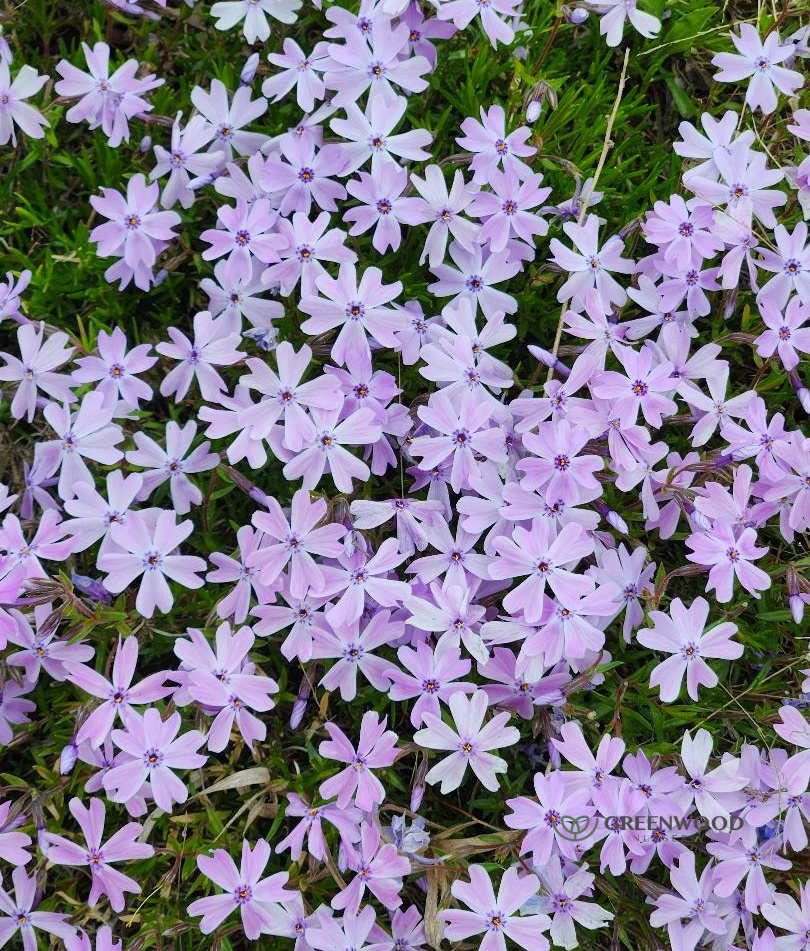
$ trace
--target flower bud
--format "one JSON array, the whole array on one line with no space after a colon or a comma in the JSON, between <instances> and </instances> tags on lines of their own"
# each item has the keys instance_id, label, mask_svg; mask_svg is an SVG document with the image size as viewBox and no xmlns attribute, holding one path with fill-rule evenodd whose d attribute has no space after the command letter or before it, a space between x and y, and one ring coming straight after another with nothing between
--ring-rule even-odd
<instances>
[{"instance_id":1,"label":"flower bud","mask_svg":"<svg viewBox=\"0 0 810 951\"><path fill-rule=\"evenodd\" d=\"M60 756L60 775L64 776L69 774L73 769L78 759L78 749L74 737L62 750Z\"/></svg>"},{"instance_id":2,"label":"flower bud","mask_svg":"<svg viewBox=\"0 0 810 951\"><path fill-rule=\"evenodd\" d=\"M577 7L570 11L570 14L568 18L571 23L575 25L580 25L588 19L589 11L583 7Z\"/></svg>"},{"instance_id":3,"label":"flower bud","mask_svg":"<svg viewBox=\"0 0 810 951\"><path fill-rule=\"evenodd\" d=\"M615 510L609 510L606 516L606 521L616 530L623 534L629 534L629 528L625 520Z\"/></svg>"},{"instance_id":4,"label":"flower bud","mask_svg":"<svg viewBox=\"0 0 810 951\"><path fill-rule=\"evenodd\" d=\"M249 56L244 65L240 74L240 84L244 86L252 83L256 75L259 63L259 54L255 52Z\"/></svg>"},{"instance_id":5,"label":"flower bud","mask_svg":"<svg viewBox=\"0 0 810 951\"><path fill-rule=\"evenodd\" d=\"M693 520L698 527L704 531L712 531L713 527L712 521L704 514L697 509L695 509L690 513Z\"/></svg>"},{"instance_id":6,"label":"flower bud","mask_svg":"<svg viewBox=\"0 0 810 951\"><path fill-rule=\"evenodd\" d=\"M151 136L145 135L141 140L139 146L139 153L146 154L150 150L152 145L152 141Z\"/></svg>"},{"instance_id":7,"label":"flower bud","mask_svg":"<svg viewBox=\"0 0 810 951\"><path fill-rule=\"evenodd\" d=\"M540 117L542 110L542 101L539 99L533 99L528 105L526 111L526 121L531 124L535 122Z\"/></svg>"},{"instance_id":8,"label":"flower bud","mask_svg":"<svg viewBox=\"0 0 810 951\"><path fill-rule=\"evenodd\" d=\"M791 594L788 600L789 607L795 623L797 624L801 624L804 614L804 602L798 594Z\"/></svg>"}]
</instances>

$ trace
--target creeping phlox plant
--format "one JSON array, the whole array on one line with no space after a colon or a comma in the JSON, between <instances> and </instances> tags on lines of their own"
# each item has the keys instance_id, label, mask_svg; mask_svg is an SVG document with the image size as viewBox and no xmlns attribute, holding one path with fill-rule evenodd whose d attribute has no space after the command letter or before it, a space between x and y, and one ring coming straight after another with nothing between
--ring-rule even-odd
<instances>
[{"instance_id":1,"label":"creeping phlox plant","mask_svg":"<svg viewBox=\"0 0 810 951\"><path fill-rule=\"evenodd\" d=\"M295 951L416 951L428 948L810 950L810 883L805 881L810 815L810 724L802 712L804 607L810 603L810 447L805 360L810 351L810 109L802 107L810 31L798 10L710 6L690 19L683 4L600 0L559 8L529 0L364 0L357 5L299 0L106 0L88 24L43 29L48 55L15 41L34 34L25 3L10 12L0 50L0 143L15 197L25 203L26 175L76 172L71 208L77 223L74 249L54 256L47 224L28 215L2 239L10 273L0 287L5 481L0 487L0 775L0 945L92 949L295 947ZM565 62L567 44L604 64L599 130L575 124L590 178L555 145L566 84L543 65ZM629 220L606 186L634 123L666 150ZM73 320L56 319L44 306L56 268L74 268ZM662 71L655 108L626 113L644 63ZM705 96L662 64L694 50ZM165 42L172 55L160 69L149 44ZM667 130L673 101L686 116L671 137ZM435 110L437 76L448 86L446 106Z\"/></svg>"}]
</instances>

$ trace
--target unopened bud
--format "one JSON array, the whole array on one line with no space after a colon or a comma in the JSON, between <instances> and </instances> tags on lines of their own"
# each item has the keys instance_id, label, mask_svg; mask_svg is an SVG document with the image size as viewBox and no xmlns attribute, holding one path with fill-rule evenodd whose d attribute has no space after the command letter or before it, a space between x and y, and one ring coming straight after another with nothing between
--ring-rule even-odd
<instances>
[{"instance_id":1,"label":"unopened bud","mask_svg":"<svg viewBox=\"0 0 810 951\"><path fill-rule=\"evenodd\" d=\"M542 110L542 101L539 99L533 99L528 105L526 111L526 121L531 124L535 122L540 117Z\"/></svg>"},{"instance_id":2,"label":"unopened bud","mask_svg":"<svg viewBox=\"0 0 810 951\"><path fill-rule=\"evenodd\" d=\"M589 11L583 7L578 7L570 11L569 19L572 24L579 25L583 23L588 19Z\"/></svg>"},{"instance_id":3,"label":"unopened bud","mask_svg":"<svg viewBox=\"0 0 810 951\"><path fill-rule=\"evenodd\" d=\"M290 727L295 730L301 724L307 705L311 690L309 679L305 676L301 684L298 695L293 705L290 720Z\"/></svg>"},{"instance_id":4,"label":"unopened bud","mask_svg":"<svg viewBox=\"0 0 810 951\"><path fill-rule=\"evenodd\" d=\"M60 775L64 776L69 774L73 769L78 759L78 748L73 738L62 750L60 756Z\"/></svg>"},{"instance_id":5,"label":"unopened bud","mask_svg":"<svg viewBox=\"0 0 810 951\"><path fill-rule=\"evenodd\" d=\"M255 52L249 56L244 65L240 74L240 81L241 85L248 85L252 83L255 77L259 63L259 54Z\"/></svg>"},{"instance_id":6,"label":"unopened bud","mask_svg":"<svg viewBox=\"0 0 810 951\"><path fill-rule=\"evenodd\" d=\"M704 531L712 531L713 527L712 521L704 514L697 509L694 509L691 514L693 520L698 527Z\"/></svg>"},{"instance_id":7,"label":"unopened bud","mask_svg":"<svg viewBox=\"0 0 810 951\"><path fill-rule=\"evenodd\" d=\"M796 624L801 624L804 614L804 602L798 594L791 594L788 600L789 606L793 619Z\"/></svg>"},{"instance_id":8,"label":"unopened bud","mask_svg":"<svg viewBox=\"0 0 810 951\"><path fill-rule=\"evenodd\" d=\"M548 367L553 369L562 376L566 377L570 375L570 369L557 358L549 351L543 348L533 345L529 345L529 351L537 358L539 362Z\"/></svg>"},{"instance_id":9,"label":"unopened bud","mask_svg":"<svg viewBox=\"0 0 810 951\"><path fill-rule=\"evenodd\" d=\"M139 151L143 154L147 153L151 149L152 143L151 136L145 135L141 140L139 146Z\"/></svg>"},{"instance_id":10,"label":"unopened bud","mask_svg":"<svg viewBox=\"0 0 810 951\"><path fill-rule=\"evenodd\" d=\"M629 530L627 523L615 510L609 510L606 516L606 520L614 529L623 534L628 534Z\"/></svg>"},{"instance_id":11,"label":"unopened bud","mask_svg":"<svg viewBox=\"0 0 810 951\"><path fill-rule=\"evenodd\" d=\"M48 855L49 846L48 833L47 828L43 825L38 825L37 830L37 840L39 851L46 859Z\"/></svg>"}]
</instances>

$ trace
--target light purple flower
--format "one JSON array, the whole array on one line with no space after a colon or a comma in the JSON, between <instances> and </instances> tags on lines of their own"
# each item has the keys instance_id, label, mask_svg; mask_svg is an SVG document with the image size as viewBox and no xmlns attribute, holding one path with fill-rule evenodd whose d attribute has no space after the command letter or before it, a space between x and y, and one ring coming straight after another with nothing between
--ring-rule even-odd
<instances>
[{"instance_id":1,"label":"light purple flower","mask_svg":"<svg viewBox=\"0 0 810 951\"><path fill-rule=\"evenodd\" d=\"M632 261L621 256L624 245L623 240L615 234L599 247L599 219L594 215L587 215L583 224L567 221L562 228L577 250L569 249L554 237L549 244L553 262L570 276L556 294L559 302L570 301L573 309L581 311L585 307L587 291L595 287L604 311L608 312L611 304L622 305L627 299L627 293L612 276L612 272L623 274L633 273L634 265Z\"/></svg>"},{"instance_id":2,"label":"light purple flower","mask_svg":"<svg viewBox=\"0 0 810 951\"><path fill-rule=\"evenodd\" d=\"M40 897L38 893L36 875L28 876L23 868L19 867L12 870L13 896L0 887L0 941L4 944L19 931L25 951L35 951L37 946L36 929L42 930L65 941L78 937L76 929L68 923L68 915L61 913L45 912L36 910Z\"/></svg>"},{"instance_id":3,"label":"light purple flower","mask_svg":"<svg viewBox=\"0 0 810 951\"><path fill-rule=\"evenodd\" d=\"M385 793L383 785L372 771L392 765L397 755L397 735L391 731L386 731L387 718L380 719L375 711L367 711L362 718L359 742L356 750L345 734L336 724L329 722L323 724L331 739L320 744L319 752L322 757L348 764L346 768L321 784L319 791L321 796L328 800L336 796L338 808L344 808L353 801L357 807L367 813L383 801Z\"/></svg>"},{"instance_id":4,"label":"light purple flower","mask_svg":"<svg viewBox=\"0 0 810 951\"><path fill-rule=\"evenodd\" d=\"M122 257L127 266L134 270L142 266L151 269L162 246L162 242L166 242L177 236L172 229L180 223L180 217L174 211L157 211L159 187L155 182L147 186L144 176L139 173L132 176L127 183L126 196L114 189L102 188L103 197L92 195L89 200L96 213L110 220L92 229L89 239L98 245L97 254L102 257Z\"/></svg>"},{"instance_id":5,"label":"light purple flower","mask_svg":"<svg viewBox=\"0 0 810 951\"><path fill-rule=\"evenodd\" d=\"M438 280L428 286L428 291L438 297L453 297L453 305L467 300L475 310L480 306L485 318L490 318L500 311L511 314L517 310L517 302L515 298L498 289L494 286L515 276L521 269L519 262L510 260L508 251L485 254L480 245L475 244L472 250L467 250L454 240L449 249L450 256L456 267L445 264L430 268Z\"/></svg>"},{"instance_id":6,"label":"light purple flower","mask_svg":"<svg viewBox=\"0 0 810 951\"><path fill-rule=\"evenodd\" d=\"M475 182L481 184L489 180L491 171L499 167L512 167L521 175L531 174L531 169L521 160L536 153L536 148L524 144L531 136L531 130L525 126L507 134L505 126L506 118L503 106L493 105L487 110L480 108L480 121L470 117L461 122L461 130L465 135L455 140L460 147L474 154L471 163Z\"/></svg>"},{"instance_id":7,"label":"light purple flower","mask_svg":"<svg viewBox=\"0 0 810 951\"><path fill-rule=\"evenodd\" d=\"M124 453L116 446L125 438L121 427L112 421L115 411L115 405L107 406L104 395L96 390L85 395L76 414L72 415L67 405L49 404L44 411L45 419L59 437L54 442L60 449L58 492L63 499L68 500L75 496L75 488L78 483L93 483L93 477L84 459L88 459L105 465L112 465L123 459Z\"/></svg>"},{"instance_id":8,"label":"light purple flower","mask_svg":"<svg viewBox=\"0 0 810 951\"><path fill-rule=\"evenodd\" d=\"M749 23L740 23L740 36L729 34L738 52L734 54L721 52L715 55L711 63L719 69L713 78L721 82L737 82L749 78L750 82L746 92L745 101L753 111L759 108L766 116L776 109L778 99L775 88L788 96L793 96L804 82L803 74L779 65L793 56L795 48L792 44L781 44L778 31L774 30L768 33L764 41L760 37L756 27Z\"/></svg>"},{"instance_id":9,"label":"light purple flower","mask_svg":"<svg viewBox=\"0 0 810 951\"><path fill-rule=\"evenodd\" d=\"M225 892L194 901L187 908L191 916L203 915L198 927L203 934L210 934L235 910L239 910L245 935L250 940L257 940L262 933L269 933L274 923L274 913L278 903L292 900L297 893L284 888L288 880L288 872L278 872L262 878L271 854L271 847L265 840L259 839L252 848L245 838L242 845L241 863L238 869L230 855L223 849L215 849L211 855L197 855L197 865L200 871Z\"/></svg>"},{"instance_id":10,"label":"light purple flower","mask_svg":"<svg viewBox=\"0 0 810 951\"><path fill-rule=\"evenodd\" d=\"M507 771L507 762L489 751L516 744L521 736L517 729L506 725L511 716L509 712L498 713L483 726L484 716L489 703L487 695L483 690L477 690L470 698L458 691L448 698L448 705L453 716L454 728L448 725L438 717L428 712L423 713L424 728L414 733L414 741L422 747L451 752L448 756L432 767L427 774L426 781L431 784L441 782L441 794L448 794L459 787L469 766L485 788L491 791L497 790L499 785L497 775Z\"/></svg>"},{"instance_id":11,"label":"light purple flower","mask_svg":"<svg viewBox=\"0 0 810 951\"><path fill-rule=\"evenodd\" d=\"M125 723L130 715L135 715L133 706L151 703L172 693L173 687L163 685L168 674L161 672L148 676L132 687L132 682L136 669L139 647L136 636L128 636L122 644L119 639L110 679L82 664L66 660L65 667L72 682L85 692L102 699L103 703L88 716L79 729L76 738L77 745L88 740L93 748L98 749L106 741L117 715Z\"/></svg>"},{"instance_id":12,"label":"light purple flower","mask_svg":"<svg viewBox=\"0 0 810 951\"><path fill-rule=\"evenodd\" d=\"M268 41L271 33L268 14L285 24L292 24L297 20L298 12L302 4L302 0L220 0L211 6L211 15L218 18L215 26L221 30L230 29L243 21L242 30L246 40L251 44Z\"/></svg>"},{"instance_id":13,"label":"light purple flower","mask_svg":"<svg viewBox=\"0 0 810 951\"><path fill-rule=\"evenodd\" d=\"M395 846L389 843L381 843L380 831L373 823L367 822L361 825L361 837L359 849L351 844L346 847L348 868L356 874L350 883L333 897L330 905L337 910L342 910L349 915L357 914L366 889L388 910L398 908L402 902L399 893L403 886L403 877L410 872L411 864L408 858L399 855Z\"/></svg>"},{"instance_id":14,"label":"light purple flower","mask_svg":"<svg viewBox=\"0 0 810 951\"><path fill-rule=\"evenodd\" d=\"M705 599L699 597L687 608L679 598L673 599L669 615L659 611L649 612L654 626L637 632L638 641L647 648L668 652L673 655L651 671L650 687L659 687L662 702L675 701L680 693L684 674L687 679L687 691L692 700L698 701L698 686L715 687L719 679L703 658L737 659L743 652L743 645L730 641L738 627L731 623L720 623L704 633L710 606Z\"/></svg>"},{"instance_id":15,"label":"light purple flower","mask_svg":"<svg viewBox=\"0 0 810 951\"><path fill-rule=\"evenodd\" d=\"M189 473L209 471L219 464L219 455L209 452L210 443L205 441L188 453L195 437L197 428L196 423L189 421L181 428L175 421L168 421L165 430L166 446L165 450L154 440L141 431L134 432L133 437L137 449L126 452L127 463L144 468L142 475L142 486L137 495L139 501L146 501L159 486L168 481L174 510L180 515L188 513L193 505L199 505L203 500L202 492L188 477Z\"/></svg>"},{"instance_id":16,"label":"light purple flower","mask_svg":"<svg viewBox=\"0 0 810 951\"><path fill-rule=\"evenodd\" d=\"M233 95L233 99L229 103L229 91L219 79L211 81L210 92L206 92L200 87L195 87L191 94L191 102L208 123L209 151L224 151L228 161L232 159L234 150L240 155L250 155L259 150L266 140L265 134L245 131L245 127L261 116L267 109L267 102L262 96L252 101L250 88L242 85Z\"/></svg>"},{"instance_id":17,"label":"light purple flower","mask_svg":"<svg viewBox=\"0 0 810 951\"><path fill-rule=\"evenodd\" d=\"M427 130L415 128L404 132L392 134L406 112L407 104L405 97L388 95L372 90L364 112L353 102L344 105L346 119L335 118L330 121L331 130L341 138L341 153L344 158L343 174L348 174L357 170L372 158L372 170L380 161L402 159L414 161L425 161L431 157L426 148L433 139Z\"/></svg>"},{"instance_id":18,"label":"light purple flower","mask_svg":"<svg viewBox=\"0 0 810 951\"><path fill-rule=\"evenodd\" d=\"M764 295L760 305L760 313L767 328L754 340L759 356L770 357L776 353L786 370L794 370L799 364L800 360L797 351L806 354L810 353L810 327L803 326L810 317L810 303L803 303L802 298L795 296L790 300L784 313L778 306L773 305Z\"/></svg>"},{"instance_id":19,"label":"light purple flower","mask_svg":"<svg viewBox=\"0 0 810 951\"><path fill-rule=\"evenodd\" d=\"M36 139L42 139L45 134L43 128L50 124L39 111L24 101L37 93L50 78L46 75L39 75L35 68L24 64L12 81L8 64L4 58L0 58L0 145L5 145L9 142L16 148L15 124L24 134Z\"/></svg>"},{"instance_id":20,"label":"light purple flower","mask_svg":"<svg viewBox=\"0 0 810 951\"><path fill-rule=\"evenodd\" d=\"M252 274L252 261L253 256L266 265L280 261L278 252L287 245L286 239L275 231L276 216L267 199L259 199L248 206L243 198L238 198L235 207L223 206L218 209L217 216L222 228L207 229L201 233L200 238L212 245L201 254L205 260L213 260L227 254L227 268L224 273L229 280L248 280Z\"/></svg>"},{"instance_id":21,"label":"light purple flower","mask_svg":"<svg viewBox=\"0 0 810 951\"><path fill-rule=\"evenodd\" d=\"M45 336L45 324L43 320L40 324L29 323L17 328L17 339L20 352L20 358L7 353L1 353L7 364L0 369L0 381L18 383L10 408L12 416L16 419L27 418L28 422L32 422L36 411L38 390L55 400L64 403L73 403L76 398L71 390L72 385L70 375L54 372L71 358L74 348L65 346L69 341L69 336L61 331Z\"/></svg>"},{"instance_id":22,"label":"light purple flower","mask_svg":"<svg viewBox=\"0 0 810 951\"><path fill-rule=\"evenodd\" d=\"M320 334L340 326L340 331L332 347L332 356L339 365L345 365L349 352L370 356L368 335L385 347L396 347L393 331L404 327L404 321L400 313L385 305L390 304L402 292L402 284L398 281L391 284L383 284L381 270L375 267L366 267L359 280L354 264L341 264L337 280L325 273L315 280L320 296L306 296L301 299L299 309L310 316L301 325L301 330L308 334Z\"/></svg>"},{"instance_id":23,"label":"light purple flower","mask_svg":"<svg viewBox=\"0 0 810 951\"><path fill-rule=\"evenodd\" d=\"M528 874L521 878L515 868L510 868L503 874L496 897L488 874L482 865L470 865L467 870L469 883L457 878L451 888L452 895L471 910L448 909L440 912L439 917L445 922L444 939L453 942L462 941L484 933L480 946L481 951L506 951L506 937L526 951L548 951L550 944L543 932L549 929L551 920L544 914L518 916L517 912L539 891L540 883L536 875Z\"/></svg>"},{"instance_id":24,"label":"light purple flower","mask_svg":"<svg viewBox=\"0 0 810 951\"><path fill-rule=\"evenodd\" d=\"M206 570L206 562L200 557L174 554L177 548L193 531L193 524L189 519L177 525L175 512L160 510L156 519L148 521L141 513L132 513L125 526L113 525L110 536L119 550L107 552L98 559L98 567L107 573L103 584L113 594L120 593L140 575L141 579L136 600L136 610L145 617L152 617L157 607L163 614L170 610L174 600L167 578L186 588L198 589L205 583L198 573Z\"/></svg>"},{"instance_id":25,"label":"light purple flower","mask_svg":"<svg viewBox=\"0 0 810 951\"><path fill-rule=\"evenodd\" d=\"M169 150L160 145L154 147L156 164L149 177L154 180L168 175L168 180L164 186L160 201L162 208L171 209L178 201L184 209L191 207L195 199L194 182L212 175L223 166L226 156L224 151L201 151L210 141L209 127L205 117L194 115L184 127L179 124L183 114L179 112L172 127L172 136Z\"/></svg>"},{"instance_id":26,"label":"light purple flower","mask_svg":"<svg viewBox=\"0 0 810 951\"><path fill-rule=\"evenodd\" d=\"M148 781L155 804L165 812L172 813L172 803L184 803L189 795L186 787L173 771L177 769L198 769L205 764L207 757L197 752L205 741L205 735L195 729L178 736L181 725L181 714L174 712L164 722L156 708L148 708L142 716L132 712L127 718L125 730L112 730L112 740L126 755L124 761L115 765L104 774L103 785L112 801L125 803L140 792L144 783Z\"/></svg>"},{"instance_id":27,"label":"light purple flower","mask_svg":"<svg viewBox=\"0 0 810 951\"><path fill-rule=\"evenodd\" d=\"M344 44L330 44L328 50L333 66L324 73L324 81L327 88L336 90L332 102L339 107L354 103L367 90L379 90L390 100L394 94L394 85L410 92L422 92L429 86L423 76L430 71L430 62L420 55L401 57L402 51L407 51L409 30L403 22L394 27L390 20L381 18L373 24L368 38L354 32L346 36Z\"/></svg>"},{"instance_id":28,"label":"light purple flower","mask_svg":"<svg viewBox=\"0 0 810 951\"><path fill-rule=\"evenodd\" d=\"M88 69L87 73L62 58L55 69L62 78L54 86L58 96L72 99L78 97L80 101L67 110L65 117L68 122L75 123L86 121L91 129L101 128L108 139L108 146L116 148L124 141L129 141L129 120L138 115L150 112L154 107L143 96L164 84L165 80L150 74L135 78L141 66L135 58L128 60L110 74L110 47L106 43L98 42L91 48L85 43L81 43Z\"/></svg>"},{"instance_id":29,"label":"light purple flower","mask_svg":"<svg viewBox=\"0 0 810 951\"><path fill-rule=\"evenodd\" d=\"M695 532L686 539L686 545L692 550L687 556L689 561L710 568L706 591L714 590L719 603L727 603L732 597L735 577L745 589L756 598L760 597L759 592L770 588L771 580L768 574L751 562L766 554L769 549L756 546L757 534L753 528L746 528L737 535L728 523L716 521L711 532Z\"/></svg>"},{"instance_id":30,"label":"light purple flower","mask_svg":"<svg viewBox=\"0 0 810 951\"><path fill-rule=\"evenodd\" d=\"M295 88L297 105L306 113L310 113L314 110L316 102L325 98L326 92L323 80L318 74L324 71L328 65L327 46L325 42L316 43L311 53L307 55L294 39L288 36L283 39L283 53L268 53L268 61L275 66L281 67L282 71L264 80L262 87L262 94L276 103ZM274 7L278 6L277 0L266 0Z\"/></svg>"},{"instance_id":31,"label":"light purple flower","mask_svg":"<svg viewBox=\"0 0 810 951\"><path fill-rule=\"evenodd\" d=\"M100 329L97 340L98 356L81 357L76 360L77 369L73 370L72 377L79 384L97 383L96 389L104 395L109 404L121 399L138 409L140 400L151 400L152 388L136 375L150 369L157 361L157 357L151 355L151 344L140 344L127 352L127 338L121 328L117 327L110 334Z\"/></svg>"},{"instance_id":32,"label":"light purple flower","mask_svg":"<svg viewBox=\"0 0 810 951\"><path fill-rule=\"evenodd\" d=\"M197 379L203 399L215 402L226 384L214 366L229 366L239 361L245 355L238 348L240 341L239 334L232 331L226 314L214 319L206 310L194 315L193 324L194 335L192 341L177 328L171 327L167 330L172 343L161 342L156 345L157 352L179 362L163 379L160 389L161 394L165 396L174 395L177 402L185 397L193 380Z\"/></svg>"},{"instance_id":33,"label":"light purple flower","mask_svg":"<svg viewBox=\"0 0 810 951\"><path fill-rule=\"evenodd\" d=\"M47 832L48 860L58 865L79 866L88 866L91 874L91 890L87 902L89 907L95 906L101 896L106 894L114 911L121 912L125 906L125 892L138 894L142 890L135 880L112 867L112 863L149 858L155 854L151 845L136 840L144 832L141 823L129 822L103 843L106 808L102 800L96 797L91 798L88 806L84 806L80 799L74 797L69 804L70 811L80 826L85 838L85 845L81 846L62 836Z\"/></svg>"}]
</instances>

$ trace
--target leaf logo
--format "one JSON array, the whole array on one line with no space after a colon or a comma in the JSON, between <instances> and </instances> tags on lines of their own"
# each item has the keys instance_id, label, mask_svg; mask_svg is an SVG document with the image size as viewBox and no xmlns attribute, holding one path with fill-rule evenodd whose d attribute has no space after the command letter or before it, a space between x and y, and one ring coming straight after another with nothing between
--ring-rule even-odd
<instances>
[{"instance_id":1,"label":"leaf logo","mask_svg":"<svg viewBox=\"0 0 810 951\"><path fill-rule=\"evenodd\" d=\"M598 816L581 816L577 817L567 816L561 816L556 829L557 834L568 841L575 842L581 842L590 837L595 830L598 822Z\"/></svg>"}]
</instances>

